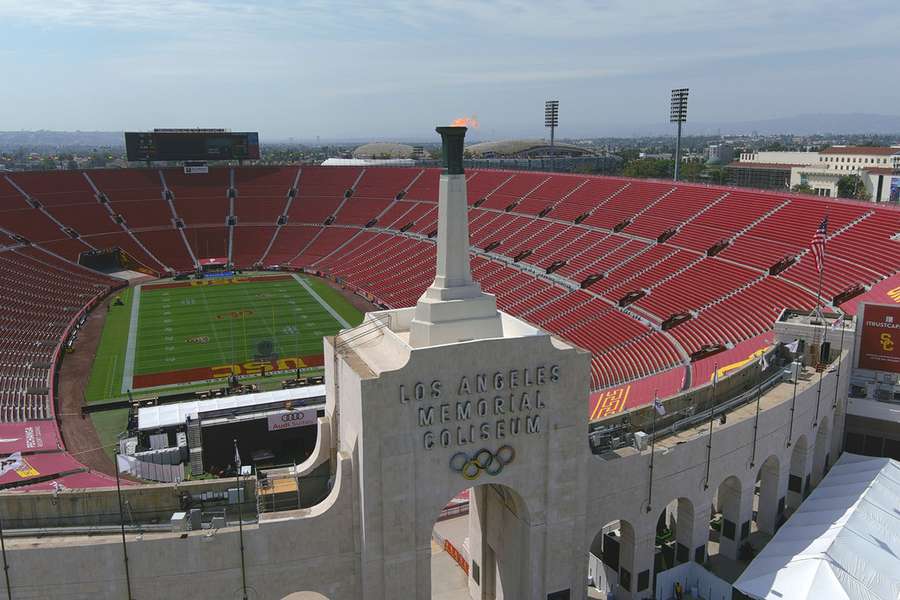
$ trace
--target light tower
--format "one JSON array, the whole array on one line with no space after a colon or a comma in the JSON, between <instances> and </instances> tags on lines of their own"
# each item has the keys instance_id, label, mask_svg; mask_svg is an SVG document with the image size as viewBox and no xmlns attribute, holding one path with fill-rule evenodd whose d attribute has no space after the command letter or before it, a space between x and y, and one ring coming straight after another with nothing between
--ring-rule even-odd
<instances>
[{"instance_id":1,"label":"light tower","mask_svg":"<svg viewBox=\"0 0 900 600\"><path fill-rule=\"evenodd\" d=\"M675 155L674 180L678 182L680 167L680 149L681 141L682 123L686 122L687 114L687 107L689 88L680 88L678 89L673 89L671 93L670 122L677 123L677 131Z\"/></svg>"},{"instance_id":2,"label":"light tower","mask_svg":"<svg viewBox=\"0 0 900 600\"><path fill-rule=\"evenodd\" d=\"M545 127L550 127L550 137L551 155L554 155L554 142L555 128L558 127L559 122L558 118L559 102L558 100L547 100L545 103Z\"/></svg>"}]
</instances>

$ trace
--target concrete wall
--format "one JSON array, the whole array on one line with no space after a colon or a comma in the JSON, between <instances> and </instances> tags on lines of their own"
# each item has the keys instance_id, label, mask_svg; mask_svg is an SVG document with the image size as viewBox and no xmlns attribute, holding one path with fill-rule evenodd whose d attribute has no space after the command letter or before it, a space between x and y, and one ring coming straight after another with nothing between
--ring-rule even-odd
<instances>
[{"instance_id":1,"label":"concrete wall","mask_svg":"<svg viewBox=\"0 0 900 600\"><path fill-rule=\"evenodd\" d=\"M118 525L120 521L118 498L114 488L66 490L57 493L49 492L7 492L0 495L3 513L3 525L5 529L38 528L68 526ZM219 492L238 487L236 479L185 481L179 484L122 485L123 503L127 503L127 510L134 522L143 524L168 522L173 512L185 510L184 497L190 498L190 507L203 508L200 498L203 492ZM252 478L243 481L245 503L255 511L256 481ZM206 503L206 508L220 508L226 505L221 502Z\"/></svg>"},{"instance_id":2,"label":"concrete wall","mask_svg":"<svg viewBox=\"0 0 900 600\"><path fill-rule=\"evenodd\" d=\"M358 570L358 543L350 526L352 499L352 463L348 456L338 457L336 484L327 499L315 508L282 513L277 518L265 519L258 524L245 526L243 532L247 581L250 597L260 600L278 600L295 591L316 591L331 599L360 598ZM143 600L162 600L170 598L240 598L242 589L240 537L238 528L231 527L211 533L129 535L127 544L133 597ZM99 536L92 538L54 538L38 543L33 539L7 539L7 553L13 598L84 600L101 598L118 599L127 597L122 546L118 536Z\"/></svg>"},{"instance_id":3,"label":"concrete wall","mask_svg":"<svg viewBox=\"0 0 900 600\"><path fill-rule=\"evenodd\" d=\"M791 429L792 384L782 383L773 392L786 396L787 400L760 412L756 458L751 468L754 419L730 416L725 426L716 421L713 430L709 482L706 488L707 436L701 431L697 436L663 452L658 444L654 463L653 502L648 512L649 469L650 451L639 453L632 449L621 450L615 457L591 456L589 467L588 513L587 530L589 534L583 553L590 552L590 541L609 521L626 520L634 527L636 541L633 556L621 557L622 564L631 571L632 593L649 594L648 590L638 590L634 587L641 571L653 572L655 526L660 513L673 499L686 498L690 500L696 522L684 540L692 558L696 549L707 544L709 511L721 483L732 476L741 484L737 492L745 497L738 510L746 520L753 487L762 466L769 457L775 457L779 465L778 476L779 485L786 490L786 475L796 443L801 437L813 444L819 427L813 425L819 400L819 422L843 424L843 403L839 401L837 410L831 409L837 372L824 374L820 394L818 376L811 376L799 383ZM828 446L832 463L837 457L841 437L829 426L829 433L821 442ZM846 381L849 374L849 360L843 360L841 380ZM805 476L813 471L811 461L805 461ZM774 501L785 493L773 494ZM849 357L849 351L845 349L844 358ZM626 593L616 597L630 597Z\"/></svg>"},{"instance_id":4,"label":"concrete wall","mask_svg":"<svg viewBox=\"0 0 900 600\"><path fill-rule=\"evenodd\" d=\"M485 548L492 546L497 564L504 567L501 583L507 598L545 598L548 591L583 588L586 566L580 538L583 533L587 424L583 416L587 401L589 355L566 345L559 346L548 336L534 334L410 350L399 336L388 330L367 344L343 352L335 366L340 448L352 455L359 478L359 534L366 542L361 554L362 584L368 598L430 598L430 539L435 519L449 500L463 490L483 482L505 486L522 499L527 520L517 522L526 529L515 535L523 544L482 544L482 555L470 549L472 560L483 566ZM505 444L514 448L515 458L496 475L480 472L470 481L451 467L451 460L469 461L483 448L494 454ZM479 376L483 376L487 389L478 390ZM398 315L394 326L402 327L404 315ZM490 502L485 509L502 518L504 511L490 511ZM528 434L526 418L537 431ZM518 406L510 411L511 395ZM464 406L467 410L465 419L458 416ZM521 407L523 393L530 405ZM491 527L484 535L499 534ZM486 414L477 414L481 404Z\"/></svg>"},{"instance_id":5,"label":"concrete wall","mask_svg":"<svg viewBox=\"0 0 900 600\"><path fill-rule=\"evenodd\" d=\"M789 471L813 484L820 478L825 454L836 460L845 403L842 391L835 410L831 405L838 372L827 372L800 380L794 404L792 384L784 383L772 390L760 415L756 459L751 461L754 420L746 410L714 426L708 486L706 475L707 436L702 431L680 443L656 443L652 505L648 506L650 453L628 449L602 457L589 454L585 419L588 355L537 335L420 349L374 361L365 347L334 353L330 343L325 345L334 388L324 426L330 426L337 446L322 448L335 468L336 484L323 502L313 508L262 516L261 523L244 527L246 574L252 598L278 600L296 591L316 591L333 600L430 598L430 543L433 524L444 504L460 490L484 483L499 485L475 488L469 554L480 567L480 584L468 581L473 597L491 597L490 581L497 579L497 597L545 599L548 593L569 589L573 598L584 598L588 553L596 534L610 521L623 520L629 531L621 543L620 566L631 574L629 587L616 596L627 599L651 594L656 519L672 502L678 542L688 549L688 559L705 558L711 506L715 501L738 528L750 518L754 483L762 470L765 480L760 497L760 527L774 529L778 501L786 496ZM141 600L172 597L173 592L184 598L240 597L241 581L239 532L233 527L213 533L129 535L128 548L133 595ZM122 547L116 535L88 538L12 539L7 546L14 598L124 598ZM531 390L532 414L541 416L541 429L531 434L506 432L498 440L495 415L470 419L479 432L481 420L490 423L487 439L460 445L455 428L469 423L454 416L440 424L441 407L470 397L459 388L464 375L472 386L479 373L502 373L511 386L511 371L519 371L516 390ZM449 463L459 451L470 455L483 447L494 453L503 443L514 447L517 456L499 474L466 481ZM426 447L427 431L453 430L449 445ZM419 409L431 407L437 416L434 424L419 425ZM384 333L370 345L399 342ZM842 361L841 382L848 382L849 360ZM727 554L736 552L740 539L720 549ZM541 389L543 408L535 410L536 390ZM559 379L550 382L551 366L558 365ZM537 367L544 367L544 384L537 384ZM431 395L434 380L442 382L437 398ZM422 399L415 397L416 383L424 383ZM531 369L531 385L524 385L525 369ZM638 590L642 578L649 587Z\"/></svg>"}]
</instances>

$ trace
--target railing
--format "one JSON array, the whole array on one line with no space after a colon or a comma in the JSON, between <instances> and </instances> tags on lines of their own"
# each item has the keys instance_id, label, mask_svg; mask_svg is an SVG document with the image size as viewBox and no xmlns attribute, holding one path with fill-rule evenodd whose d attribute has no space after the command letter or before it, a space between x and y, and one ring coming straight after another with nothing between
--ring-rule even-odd
<instances>
[{"instance_id":1,"label":"railing","mask_svg":"<svg viewBox=\"0 0 900 600\"><path fill-rule=\"evenodd\" d=\"M352 347L352 344L371 334L380 332L385 329L391 327L391 314L370 314L372 320L366 321L355 327L344 331L335 336L336 343L334 349L336 355L345 349Z\"/></svg>"},{"instance_id":2,"label":"railing","mask_svg":"<svg viewBox=\"0 0 900 600\"><path fill-rule=\"evenodd\" d=\"M715 417L756 400L758 395L762 395L779 383L783 381L782 365L777 362L772 370L776 373L765 379L757 386L731 399L721 403L712 408L710 417L710 411L704 410L687 416L675 422L669 426L648 434L649 439L658 439L698 425Z\"/></svg>"}]
</instances>

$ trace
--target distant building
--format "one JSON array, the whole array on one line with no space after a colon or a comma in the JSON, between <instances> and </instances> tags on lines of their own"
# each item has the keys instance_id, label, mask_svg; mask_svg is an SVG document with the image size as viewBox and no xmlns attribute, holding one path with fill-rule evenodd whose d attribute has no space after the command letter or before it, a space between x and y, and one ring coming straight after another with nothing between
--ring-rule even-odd
<instances>
[{"instance_id":1,"label":"distant building","mask_svg":"<svg viewBox=\"0 0 900 600\"><path fill-rule=\"evenodd\" d=\"M876 202L900 202L900 146L882 147L850 146L832 146L819 153L817 163L792 170L791 186L806 183L822 196L837 196L837 181L847 175L855 175L859 176L872 200Z\"/></svg>"},{"instance_id":2,"label":"distant building","mask_svg":"<svg viewBox=\"0 0 900 600\"><path fill-rule=\"evenodd\" d=\"M359 159L410 159L416 157L416 148L410 145L397 143L374 142L362 145L353 150L352 157Z\"/></svg>"},{"instance_id":3,"label":"distant building","mask_svg":"<svg viewBox=\"0 0 900 600\"><path fill-rule=\"evenodd\" d=\"M819 196L835 198L838 194L838 182L843 176L854 175L859 176L873 202L900 202L900 146L880 147L854 146L832 146L820 152L769 152L741 153L739 160L726 165L727 182L732 185L765 189L790 189L799 185L809 185Z\"/></svg>"},{"instance_id":4,"label":"distant building","mask_svg":"<svg viewBox=\"0 0 900 600\"><path fill-rule=\"evenodd\" d=\"M733 149L731 145L723 144L713 144L706 148L706 161L710 164L726 164L731 162L733 158Z\"/></svg>"},{"instance_id":5,"label":"distant building","mask_svg":"<svg viewBox=\"0 0 900 600\"><path fill-rule=\"evenodd\" d=\"M556 142L552 148L548 141L535 139L533 140L509 140L478 143L465 147L466 156L473 158L539 158L552 156L557 157L568 157L591 156L595 154L591 149L571 144Z\"/></svg>"},{"instance_id":6,"label":"distant building","mask_svg":"<svg viewBox=\"0 0 900 600\"><path fill-rule=\"evenodd\" d=\"M397 158L377 159L355 158L346 158L335 157L328 158L321 163L321 166L388 166L407 167L416 165L415 161L410 158Z\"/></svg>"}]
</instances>

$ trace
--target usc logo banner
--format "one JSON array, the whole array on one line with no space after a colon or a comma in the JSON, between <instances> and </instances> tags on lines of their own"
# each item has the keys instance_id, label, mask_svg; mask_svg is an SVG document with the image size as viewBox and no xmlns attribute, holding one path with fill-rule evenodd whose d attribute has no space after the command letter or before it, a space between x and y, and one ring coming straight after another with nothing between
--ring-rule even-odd
<instances>
[{"instance_id":1,"label":"usc logo banner","mask_svg":"<svg viewBox=\"0 0 900 600\"><path fill-rule=\"evenodd\" d=\"M900 307L888 305L865 304L862 315L862 328L858 364L858 368L900 373L900 350L897 343L900 332Z\"/></svg>"}]
</instances>

